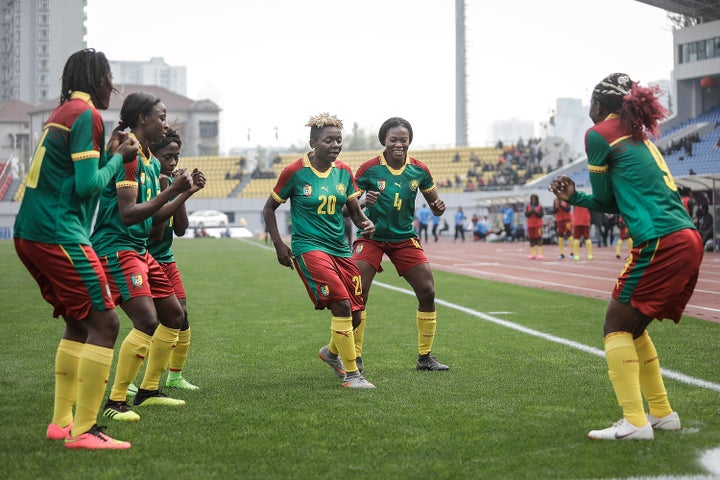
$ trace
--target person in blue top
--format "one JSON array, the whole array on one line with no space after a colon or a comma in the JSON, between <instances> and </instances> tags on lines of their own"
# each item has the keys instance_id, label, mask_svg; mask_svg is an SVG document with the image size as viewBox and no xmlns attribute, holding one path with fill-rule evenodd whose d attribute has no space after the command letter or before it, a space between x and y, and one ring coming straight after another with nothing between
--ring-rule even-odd
<instances>
[{"instance_id":1,"label":"person in blue top","mask_svg":"<svg viewBox=\"0 0 720 480\"><path fill-rule=\"evenodd\" d=\"M440 222L440 217L433 214L432 214L431 218L432 222L432 234L434 238L434 241L437 242L439 237L438 231L438 227Z\"/></svg>"},{"instance_id":2,"label":"person in blue top","mask_svg":"<svg viewBox=\"0 0 720 480\"><path fill-rule=\"evenodd\" d=\"M506 235L506 241L513 241L513 229L514 217L515 213L513 207L509 203L505 203L505 206L499 207L499 211L503 214L503 222Z\"/></svg>"},{"instance_id":3,"label":"person in blue top","mask_svg":"<svg viewBox=\"0 0 720 480\"><path fill-rule=\"evenodd\" d=\"M433 215L431 210L427 206L426 204L423 204L420 210L419 209L417 214L418 228L418 239L422 241L423 231L425 238L425 243L429 242L428 241L428 225Z\"/></svg>"},{"instance_id":4,"label":"person in blue top","mask_svg":"<svg viewBox=\"0 0 720 480\"><path fill-rule=\"evenodd\" d=\"M460 237L464 243L465 240L464 229L466 217L463 211L462 207L459 207L454 216L455 226L455 233L453 243Z\"/></svg>"}]
</instances>

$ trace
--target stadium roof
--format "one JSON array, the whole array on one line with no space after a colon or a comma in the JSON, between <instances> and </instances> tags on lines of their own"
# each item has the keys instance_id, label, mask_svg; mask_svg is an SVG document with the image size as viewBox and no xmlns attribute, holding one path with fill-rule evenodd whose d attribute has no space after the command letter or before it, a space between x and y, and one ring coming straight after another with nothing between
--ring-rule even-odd
<instances>
[{"instance_id":1,"label":"stadium roof","mask_svg":"<svg viewBox=\"0 0 720 480\"><path fill-rule=\"evenodd\" d=\"M716 0L637 0L637 1L675 13L695 18L700 22L708 22L720 20L720 1Z\"/></svg>"}]
</instances>

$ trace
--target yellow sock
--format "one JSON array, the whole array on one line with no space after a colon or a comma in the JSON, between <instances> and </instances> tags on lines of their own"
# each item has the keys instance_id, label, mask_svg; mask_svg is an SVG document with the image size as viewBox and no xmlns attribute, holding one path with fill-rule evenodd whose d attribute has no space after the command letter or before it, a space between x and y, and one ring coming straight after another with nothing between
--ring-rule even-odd
<instances>
[{"instance_id":1,"label":"yellow sock","mask_svg":"<svg viewBox=\"0 0 720 480\"><path fill-rule=\"evenodd\" d=\"M147 363L143 380L140 388L147 390L157 390L159 387L159 381L161 376L168 367L170 359L177 344L179 333L179 329L172 329L160 324L159 324L155 331L150 344Z\"/></svg>"},{"instance_id":2,"label":"yellow sock","mask_svg":"<svg viewBox=\"0 0 720 480\"><path fill-rule=\"evenodd\" d=\"M627 332L615 332L605 336L605 349L610 379L616 395L617 400L623 412L624 418L637 427L641 427L647 423L645 414L640 386L639 371L639 361L631 333Z\"/></svg>"},{"instance_id":3,"label":"yellow sock","mask_svg":"<svg viewBox=\"0 0 720 480\"><path fill-rule=\"evenodd\" d=\"M633 246L633 242L632 238L628 238L627 241L627 246L628 250L631 250Z\"/></svg>"},{"instance_id":4,"label":"yellow sock","mask_svg":"<svg viewBox=\"0 0 720 480\"><path fill-rule=\"evenodd\" d=\"M530 249L530 254L531 256L535 256L535 246L531 246Z\"/></svg>"},{"instance_id":5,"label":"yellow sock","mask_svg":"<svg viewBox=\"0 0 720 480\"><path fill-rule=\"evenodd\" d=\"M85 344L61 338L56 354L55 361L55 383L54 410L52 419L52 423L62 427L65 427L73 421L73 408L75 405L77 397L77 371L79 359L85 346Z\"/></svg>"},{"instance_id":6,"label":"yellow sock","mask_svg":"<svg viewBox=\"0 0 720 480\"><path fill-rule=\"evenodd\" d=\"M128 334L122 343L118 354L118 358L113 386L109 398L110 400L125 403L129 384L134 380L138 373L147 356L151 340L150 336L138 330L133 328Z\"/></svg>"},{"instance_id":7,"label":"yellow sock","mask_svg":"<svg viewBox=\"0 0 720 480\"><path fill-rule=\"evenodd\" d=\"M183 370L188 354L190 343L191 333L189 328L186 330L181 330L179 333L177 343L175 349L173 350L169 365L169 372L180 372Z\"/></svg>"},{"instance_id":8,"label":"yellow sock","mask_svg":"<svg viewBox=\"0 0 720 480\"><path fill-rule=\"evenodd\" d=\"M621 239L619 239L617 243L616 252L616 256L618 256L618 258L621 254L623 240Z\"/></svg>"},{"instance_id":9,"label":"yellow sock","mask_svg":"<svg viewBox=\"0 0 720 480\"><path fill-rule=\"evenodd\" d=\"M542 245L540 245L537 247L538 255L540 255L540 257L543 253Z\"/></svg>"},{"instance_id":10,"label":"yellow sock","mask_svg":"<svg viewBox=\"0 0 720 480\"><path fill-rule=\"evenodd\" d=\"M662 377L661 372L658 355L654 345L647 331L645 331L643 335L634 341L639 361L639 377L641 390L647 401L649 406L649 413L657 417L663 417L672 413L672 409L669 404L666 391Z\"/></svg>"},{"instance_id":11,"label":"yellow sock","mask_svg":"<svg viewBox=\"0 0 720 480\"><path fill-rule=\"evenodd\" d=\"M352 317L339 317L333 316L331 320L331 336L337 348L340 357L345 368L346 372L357 372L358 370L355 360L355 346L352 325Z\"/></svg>"},{"instance_id":12,"label":"yellow sock","mask_svg":"<svg viewBox=\"0 0 720 480\"><path fill-rule=\"evenodd\" d=\"M93 425L97 423L97 416L107 387L108 379L113 357L113 349L86 343L78 364L78 399L72 435L77 436L90 430Z\"/></svg>"},{"instance_id":13,"label":"yellow sock","mask_svg":"<svg viewBox=\"0 0 720 480\"><path fill-rule=\"evenodd\" d=\"M360 325L353 330L355 351L356 357L362 357L362 350L363 346L364 336L366 325L366 312L364 309L361 314L361 321Z\"/></svg>"},{"instance_id":14,"label":"yellow sock","mask_svg":"<svg viewBox=\"0 0 720 480\"><path fill-rule=\"evenodd\" d=\"M565 244L565 242L563 238L560 238L558 243L560 256L561 255L564 256Z\"/></svg>"},{"instance_id":15,"label":"yellow sock","mask_svg":"<svg viewBox=\"0 0 720 480\"><path fill-rule=\"evenodd\" d=\"M575 238L571 239L572 243L572 249L574 257L579 257L579 250L580 240L578 239L573 239Z\"/></svg>"},{"instance_id":16,"label":"yellow sock","mask_svg":"<svg viewBox=\"0 0 720 480\"><path fill-rule=\"evenodd\" d=\"M433 344L436 327L436 312L426 312L416 311L416 320L418 332L418 350L420 355L424 355L430 352Z\"/></svg>"},{"instance_id":17,"label":"yellow sock","mask_svg":"<svg viewBox=\"0 0 720 480\"><path fill-rule=\"evenodd\" d=\"M593 246L592 241L586 238L585 243L587 251L588 258L590 258L592 256Z\"/></svg>"}]
</instances>

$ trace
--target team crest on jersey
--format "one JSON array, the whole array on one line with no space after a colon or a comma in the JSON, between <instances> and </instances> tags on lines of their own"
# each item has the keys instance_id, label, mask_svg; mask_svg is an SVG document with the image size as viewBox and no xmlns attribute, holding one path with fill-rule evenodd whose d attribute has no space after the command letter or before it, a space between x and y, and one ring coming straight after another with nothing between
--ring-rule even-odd
<instances>
[{"instance_id":1,"label":"team crest on jersey","mask_svg":"<svg viewBox=\"0 0 720 480\"><path fill-rule=\"evenodd\" d=\"M386 181L384 180L378 180L377 183L377 187L380 192L384 191L386 187Z\"/></svg>"},{"instance_id":2,"label":"team crest on jersey","mask_svg":"<svg viewBox=\"0 0 720 480\"><path fill-rule=\"evenodd\" d=\"M330 289L328 285L326 284L322 284L324 285L319 286L319 290L322 296L327 297L330 295Z\"/></svg>"},{"instance_id":3,"label":"team crest on jersey","mask_svg":"<svg viewBox=\"0 0 720 480\"><path fill-rule=\"evenodd\" d=\"M143 281L142 276L141 274L133 274L130 279L132 284L135 288L139 288L143 285Z\"/></svg>"},{"instance_id":4,"label":"team crest on jersey","mask_svg":"<svg viewBox=\"0 0 720 480\"><path fill-rule=\"evenodd\" d=\"M140 177L140 183L144 185L145 183L145 172L141 172Z\"/></svg>"},{"instance_id":5,"label":"team crest on jersey","mask_svg":"<svg viewBox=\"0 0 720 480\"><path fill-rule=\"evenodd\" d=\"M312 185L308 184L305 184L303 187L303 195L307 197L311 196L312 194Z\"/></svg>"},{"instance_id":6,"label":"team crest on jersey","mask_svg":"<svg viewBox=\"0 0 720 480\"><path fill-rule=\"evenodd\" d=\"M414 179L410 182L409 186L411 190L411 191L415 191L418 189L419 185L419 184L418 180Z\"/></svg>"},{"instance_id":7,"label":"team crest on jersey","mask_svg":"<svg viewBox=\"0 0 720 480\"><path fill-rule=\"evenodd\" d=\"M346 189L345 185L341 184L338 184L336 187L336 191L340 194L342 195L345 194Z\"/></svg>"},{"instance_id":8,"label":"team crest on jersey","mask_svg":"<svg viewBox=\"0 0 720 480\"><path fill-rule=\"evenodd\" d=\"M359 244L355 246L354 253L358 254L362 252L363 250L363 244Z\"/></svg>"}]
</instances>

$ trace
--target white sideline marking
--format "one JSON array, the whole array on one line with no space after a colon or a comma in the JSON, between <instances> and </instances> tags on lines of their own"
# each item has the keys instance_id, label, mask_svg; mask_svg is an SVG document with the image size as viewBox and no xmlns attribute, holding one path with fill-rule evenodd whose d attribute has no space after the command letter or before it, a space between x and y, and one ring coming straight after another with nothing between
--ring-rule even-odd
<instances>
[{"instance_id":1,"label":"white sideline marking","mask_svg":"<svg viewBox=\"0 0 720 480\"><path fill-rule=\"evenodd\" d=\"M547 340L574 348L601 357L605 357L605 352L597 348L589 346L563 338L548 334L511 322L449 302L436 298L435 302L446 307L454 309L496 324ZM695 378L684 374L663 368L660 368L663 376L691 385L715 391L720 393L720 384L715 383L700 379ZM416 296L413 291L374 281L373 286L377 285L387 289L413 296Z\"/></svg>"}]
</instances>

